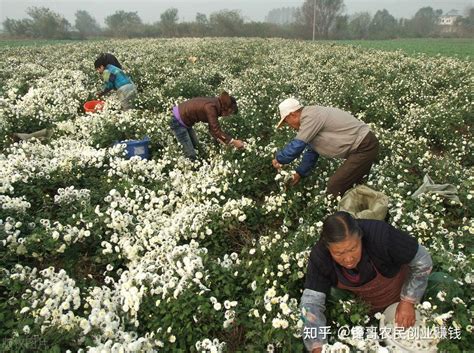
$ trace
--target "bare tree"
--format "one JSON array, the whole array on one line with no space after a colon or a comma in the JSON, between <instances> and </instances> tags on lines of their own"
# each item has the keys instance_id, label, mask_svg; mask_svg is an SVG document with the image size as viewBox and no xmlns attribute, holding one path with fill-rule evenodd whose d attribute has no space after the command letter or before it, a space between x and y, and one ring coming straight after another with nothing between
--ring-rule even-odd
<instances>
[{"instance_id":1,"label":"bare tree","mask_svg":"<svg viewBox=\"0 0 474 353\"><path fill-rule=\"evenodd\" d=\"M111 35L116 36L128 36L132 37L139 33L143 29L143 25L142 21L137 12L127 12L120 10L109 16L105 18L105 22Z\"/></svg>"},{"instance_id":2,"label":"bare tree","mask_svg":"<svg viewBox=\"0 0 474 353\"><path fill-rule=\"evenodd\" d=\"M160 27L162 32L164 36L176 36L177 34L178 11L178 9L174 8L169 8L160 15Z\"/></svg>"},{"instance_id":3,"label":"bare tree","mask_svg":"<svg viewBox=\"0 0 474 353\"><path fill-rule=\"evenodd\" d=\"M315 37L327 39L329 36L329 32L332 26L334 25L336 17L341 14L344 8L343 0L306 0L302 6L301 11L302 19L307 27L312 29Z\"/></svg>"},{"instance_id":4,"label":"bare tree","mask_svg":"<svg viewBox=\"0 0 474 353\"><path fill-rule=\"evenodd\" d=\"M437 28L438 17L442 14L442 10L435 10L431 7L423 7L418 10L412 19L407 22L407 30L410 35L417 37L426 37L431 35L435 33Z\"/></svg>"},{"instance_id":5,"label":"bare tree","mask_svg":"<svg viewBox=\"0 0 474 353\"><path fill-rule=\"evenodd\" d=\"M349 24L349 29L350 37L354 39L367 39L369 35L369 29L371 22L372 18L369 12L362 12L361 13L357 13L351 16Z\"/></svg>"},{"instance_id":6,"label":"bare tree","mask_svg":"<svg viewBox=\"0 0 474 353\"><path fill-rule=\"evenodd\" d=\"M81 35L85 37L89 36L98 35L101 30L95 18L92 17L87 11L83 10L78 10L75 14L75 26Z\"/></svg>"},{"instance_id":7,"label":"bare tree","mask_svg":"<svg viewBox=\"0 0 474 353\"><path fill-rule=\"evenodd\" d=\"M242 16L239 10L219 10L221 11L211 13L209 18L209 22L215 32L216 36L237 36L240 32L244 23Z\"/></svg>"},{"instance_id":8,"label":"bare tree","mask_svg":"<svg viewBox=\"0 0 474 353\"><path fill-rule=\"evenodd\" d=\"M377 11L372 19L369 29L371 38L378 39L382 39L395 38L399 29L397 20L385 9Z\"/></svg>"}]
</instances>

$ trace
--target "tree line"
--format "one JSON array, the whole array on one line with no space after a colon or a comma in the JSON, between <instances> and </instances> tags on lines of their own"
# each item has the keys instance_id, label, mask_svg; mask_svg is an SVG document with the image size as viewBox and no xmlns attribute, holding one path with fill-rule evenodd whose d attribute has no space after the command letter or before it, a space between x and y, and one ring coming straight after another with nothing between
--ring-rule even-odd
<instances>
[{"instance_id":1,"label":"tree line","mask_svg":"<svg viewBox=\"0 0 474 353\"><path fill-rule=\"evenodd\" d=\"M159 21L151 24L143 22L137 12L117 11L105 18L105 27L101 27L93 16L85 10L80 10L75 13L75 21L73 25L61 15L45 7L32 7L27 9L28 18L18 20L8 18L3 22L4 32L11 37L54 39L81 39L95 37L114 37L125 38L148 37L193 37L216 36L273 37L309 39L387 39L405 37L462 36L472 36L474 32L474 9L470 8L465 16L457 16L450 32L444 32L439 22L442 11L427 7L420 8L411 19L397 19L385 9L377 11L373 16L367 11L350 15L343 14L344 8L343 0L306 0L301 7L276 9L269 12L265 22L246 22L239 10L222 10L209 14L197 13L194 21L180 22L177 8L170 8L161 13Z\"/></svg>"}]
</instances>

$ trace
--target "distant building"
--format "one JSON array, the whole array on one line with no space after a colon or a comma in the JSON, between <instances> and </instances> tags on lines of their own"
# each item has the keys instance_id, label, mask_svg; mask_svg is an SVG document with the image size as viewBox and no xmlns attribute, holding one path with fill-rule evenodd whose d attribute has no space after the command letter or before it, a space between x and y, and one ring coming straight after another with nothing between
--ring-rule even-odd
<instances>
[{"instance_id":1,"label":"distant building","mask_svg":"<svg viewBox=\"0 0 474 353\"><path fill-rule=\"evenodd\" d=\"M457 32L457 26L456 26L458 19L462 18L463 17L459 14L457 10L452 10L447 13L443 15L438 18L438 24L440 27L440 32L443 33L453 33Z\"/></svg>"}]
</instances>

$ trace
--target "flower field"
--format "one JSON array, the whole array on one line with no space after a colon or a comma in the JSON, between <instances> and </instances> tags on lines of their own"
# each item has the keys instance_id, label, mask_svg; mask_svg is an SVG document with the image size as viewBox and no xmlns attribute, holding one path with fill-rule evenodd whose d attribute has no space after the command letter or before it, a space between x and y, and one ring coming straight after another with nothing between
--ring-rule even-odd
<instances>
[{"instance_id":1,"label":"flower field","mask_svg":"<svg viewBox=\"0 0 474 353\"><path fill-rule=\"evenodd\" d=\"M399 52L366 51L361 48L282 40L238 39L179 39L173 40L129 40L0 49L0 342L0 351L25 352L37 351L54 352L303 352L299 305L309 251L318 238L323 218L335 210L338 202L325 196L326 181L341 161L320 158L314 173L293 189L286 184L291 167L277 174L271 164L274 153L294 136L288 129L275 130L278 102L293 95L306 104L314 103L342 108L369 124L381 143L380 159L373 168L367 185L390 196L390 223L417 237L431 253L435 271L421 307L430 321L447 329L438 346L441 351L467 351L473 348L472 304L474 211L472 62L444 57L410 57ZM195 125L208 157L193 165L183 157L169 127L172 106L190 97L218 95L224 89L237 98L240 114L221 120L224 131L247 142L245 150L239 151L215 144L204 126ZM115 96L109 96L104 111L85 114L81 106L99 90L100 81L92 62L101 51L114 52L139 88L136 108L122 113ZM339 327L378 326L378 318L368 315L364 306L356 300L336 293L330 298L328 323L334 334ZM422 184L426 173L438 184L450 183L458 187L459 204L429 193L416 200L409 196ZM124 159L124 147L115 141L150 137L151 160ZM374 339L332 336L329 342L369 351L384 351ZM49 141L30 140L14 144L12 133L29 133L46 128L55 129Z\"/></svg>"}]
</instances>

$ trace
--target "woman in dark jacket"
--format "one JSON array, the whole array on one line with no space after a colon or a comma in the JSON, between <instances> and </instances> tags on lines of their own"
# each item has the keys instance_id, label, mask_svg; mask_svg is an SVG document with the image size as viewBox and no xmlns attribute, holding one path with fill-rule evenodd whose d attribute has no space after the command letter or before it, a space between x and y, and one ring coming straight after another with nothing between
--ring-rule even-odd
<instances>
[{"instance_id":1,"label":"woman in dark jacket","mask_svg":"<svg viewBox=\"0 0 474 353\"><path fill-rule=\"evenodd\" d=\"M244 148L244 144L241 140L235 139L222 131L218 121L219 116L228 116L232 114L236 114L238 110L236 100L226 92L222 92L219 97L201 97L190 99L172 108L173 116L171 119L170 126L174 134L178 141L183 147L186 157L192 160L196 160L196 149L198 149L199 142L195 132L192 127L199 122L204 122L208 124L209 130L212 136L219 142L226 145L231 145L238 149Z\"/></svg>"},{"instance_id":2,"label":"woman in dark jacket","mask_svg":"<svg viewBox=\"0 0 474 353\"><path fill-rule=\"evenodd\" d=\"M394 302L400 302L396 310L395 321L399 326L409 327L415 324L415 303L419 302L424 293L432 266L431 256L423 246L418 244L416 239L382 221L370 220L355 220L348 212L337 212L324 220L320 239L312 249L308 265L305 286L301 301L304 325L303 337L306 348L311 352L320 352L325 340L324 333L320 328L326 326L326 319L324 315L326 300L332 286L351 291L369 304L373 313L383 310Z\"/></svg>"}]
</instances>

